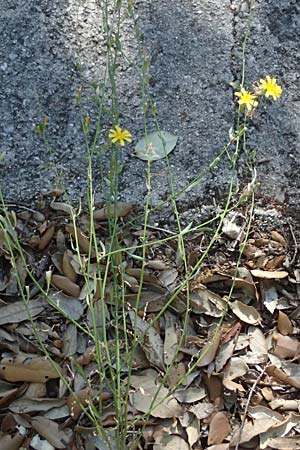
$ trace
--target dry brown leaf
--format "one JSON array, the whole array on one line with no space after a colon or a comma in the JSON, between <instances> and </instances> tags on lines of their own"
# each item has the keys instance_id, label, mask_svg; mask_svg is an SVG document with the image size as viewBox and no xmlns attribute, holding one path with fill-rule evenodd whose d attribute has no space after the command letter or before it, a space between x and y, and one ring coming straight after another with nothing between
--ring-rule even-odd
<instances>
[{"instance_id":1,"label":"dry brown leaf","mask_svg":"<svg viewBox=\"0 0 300 450\"><path fill-rule=\"evenodd\" d=\"M253 269L255 270L251 270L251 274L255 277L257 278L270 279L280 279L285 278L288 276L288 272L284 271L268 271L257 269Z\"/></svg>"},{"instance_id":2,"label":"dry brown leaf","mask_svg":"<svg viewBox=\"0 0 300 450\"><path fill-rule=\"evenodd\" d=\"M165 328L164 351L164 361L167 366L171 364L172 364L173 361L175 357L178 350L178 343L175 324L175 318L172 314L167 311L165 314Z\"/></svg>"},{"instance_id":3,"label":"dry brown leaf","mask_svg":"<svg viewBox=\"0 0 300 450\"><path fill-rule=\"evenodd\" d=\"M20 414L24 414L33 412L35 413L39 411L48 411L54 408L59 408L65 405L66 401L65 399L48 399L50 398L32 399L24 397L19 398L13 402L9 406L9 410L15 413Z\"/></svg>"},{"instance_id":4,"label":"dry brown leaf","mask_svg":"<svg viewBox=\"0 0 300 450\"><path fill-rule=\"evenodd\" d=\"M176 399L180 402L187 403L193 403L197 401L201 400L206 397L206 393L204 388L196 387L190 387L187 389L177 389L173 394Z\"/></svg>"},{"instance_id":5,"label":"dry brown leaf","mask_svg":"<svg viewBox=\"0 0 300 450\"><path fill-rule=\"evenodd\" d=\"M276 333L273 337L276 343L273 353L277 356L281 358L293 358L299 350L299 346L300 344L296 338L294 338Z\"/></svg>"},{"instance_id":6,"label":"dry brown leaf","mask_svg":"<svg viewBox=\"0 0 300 450\"><path fill-rule=\"evenodd\" d=\"M190 450L190 448L186 441L181 437L176 434L166 434L166 433L161 436L157 436L155 440L155 444L153 446L153 450L161 450L163 447L167 450Z\"/></svg>"},{"instance_id":7,"label":"dry brown leaf","mask_svg":"<svg viewBox=\"0 0 300 450\"><path fill-rule=\"evenodd\" d=\"M65 230L73 237L75 244L77 239L78 243L78 244L80 248L84 253L88 254L89 252L90 245L88 237L77 227L75 227L72 225L66 225Z\"/></svg>"},{"instance_id":8,"label":"dry brown leaf","mask_svg":"<svg viewBox=\"0 0 300 450\"><path fill-rule=\"evenodd\" d=\"M280 437L272 438L268 440L268 447L271 447L272 449L287 450L299 450L300 448L300 435L295 435L297 436Z\"/></svg>"},{"instance_id":9,"label":"dry brown leaf","mask_svg":"<svg viewBox=\"0 0 300 450\"><path fill-rule=\"evenodd\" d=\"M93 216L95 220L106 220L109 218L113 218L114 216L114 209L115 205L111 205L109 208L105 208L97 209L94 211ZM132 203L120 202L119 201L116 205L116 213L117 217L123 217L127 215L132 209L133 206Z\"/></svg>"},{"instance_id":10,"label":"dry brown leaf","mask_svg":"<svg viewBox=\"0 0 300 450\"><path fill-rule=\"evenodd\" d=\"M226 306L226 302L224 301L222 297L210 290L205 287L200 286L192 291L190 295L190 307L193 312L198 313L203 313L215 317L221 317L223 314Z\"/></svg>"},{"instance_id":11,"label":"dry brown leaf","mask_svg":"<svg viewBox=\"0 0 300 450\"><path fill-rule=\"evenodd\" d=\"M247 305L237 300L230 304L230 307L234 314L242 321L251 325L258 325L261 321L262 320L260 315L256 308Z\"/></svg>"},{"instance_id":12,"label":"dry brown leaf","mask_svg":"<svg viewBox=\"0 0 300 450\"><path fill-rule=\"evenodd\" d=\"M195 417L194 417L192 421L185 427L185 430L187 434L188 438L188 442L190 446L191 449L196 442L197 442L201 435L200 426L200 420Z\"/></svg>"},{"instance_id":13,"label":"dry brown leaf","mask_svg":"<svg viewBox=\"0 0 300 450\"><path fill-rule=\"evenodd\" d=\"M69 204L61 202L57 202L53 201L54 202L51 202L50 206L53 210L58 211L64 212L67 213L71 213L73 210L72 206Z\"/></svg>"},{"instance_id":14,"label":"dry brown leaf","mask_svg":"<svg viewBox=\"0 0 300 450\"><path fill-rule=\"evenodd\" d=\"M73 420L77 420L80 415L83 411L81 406L86 407L94 396L98 394L96 390L92 391L91 389L87 388L85 388L70 395L67 399L67 404L69 409L70 415L71 416Z\"/></svg>"},{"instance_id":15,"label":"dry brown leaf","mask_svg":"<svg viewBox=\"0 0 300 450\"><path fill-rule=\"evenodd\" d=\"M0 436L0 446L1 450L19 450L24 440L25 436L20 433L16 433L13 437L11 435L7 434Z\"/></svg>"},{"instance_id":16,"label":"dry brown leaf","mask_svg":"<svg viewBox=\"0 0 300 450\"><path fill-rule=\"evenodd\" d=\"M63 255L62 262L62 270L65 276L69 278L72 282L76 283L77 279L77 274L74 269L71 263L72 257L73 255L71 251L70 250L66 250Z\"/></svg>"},{"instance_id":17,"label":"dry brown leaf","mask_svg":"<svg viewBox=\"0 0 300 450\"><path fill-rule=\"evenodd\" d=\"M215 409L213 404L208 402L200 402L196 404L189 407L188 411L194 414L199 420L208 418L214 411Z\"/></svg>"},{"instance_id":18,"label":"dry brown leaf","mask_svg":"<svg viewBox=\"0 0 300 450\"><path fill-rule=\"evenodd\" d=\"M226 388L230 390L234 390L238 389L239 391L243 392L244 390L243 386L233 381L234 380L244 375L248 372L249 368L247 364L243 360L241 357L232 357L229 362L225 368L224 373L223 383Z\"/></svg>"},{"instance_id":19,"label":"dry brown leaf","mask_svg":"<svg viewBox=\"0 0 300 450\"><path fill-rule=\"evenodd\" d=\"M8 362L9 361L2 360L0 364L0 375L6 380L12 382L17 382L22 381L29 382L46 383L48 380L58 378L59 376L57 372L53 366L49 361L44 358L38 357L31 358L22 364L20 363L16 363L12 360Z\"/></svg>"},{"instance_id":20,"label":"dry brown leaf","mask_svg":"<svg viewBox=\"0 0 300 450\"><path fill-rule=\"evenodd\" d=\"M139 375L133 375L131 378L131 385L137 390L130 393L130 399L132 406L143 413L148 413L151 409L151 416L163 418L171 418L180 416L184 412L173 395L170 395L168 389L161 385L160 386L161 380L157 380L158 376L157 372L152 369L147 369Z\"/></svg>"},{"instance_id":21,"label":"dry brown leaf","mask_svg":"<svg viewBox=\"0 0 300 450\"><path fill-rule=\"evenodd\" d=\"M273 240L279 243L283 246L285 247L287 245L287 241L285 239L281 234L274 230L275 231L271 231L271 236L272 240Z\"/></svg>"},{"instance_id":22,"label":"dry brown leaf","mask_svg":"<svg viewBox=\"0 0 300 450\"><path fill-rule=\"evenodd\" d=\"M57 288L61 290L66 294L72 297L78 298L80 294L80 287L75 283L71 281L68 277L59 275L52 275L51 281L53 285Z\"/></svg>"},{"instance_id":23,"label":"dry brown leaf","mask_svg":"<svg viewBox=\"0 0 300 450\"><path fill-rule=\"evenodd\" d=\"M276 439L280 436L284 436L288 434L294 427L299 426L300 414L290 413L288 417L284 418L286 419L280 423L275 424L270 428L264 432L260 434L260 448L265 449L270 446L268 445L272 439Z\"/></svg>"},{"instance_id":24,"label":"dry brown leaf","mask_svg":"<svg viewBox=\"0 0 300 450\"><path fill-rule=\"evenodd\" d=\"M281 256L277 256L269 261L268 262L265 268L268 270L273 270L281 266L286 258L286 256L284 255L279 255Z\"/></svg>"},{"instance_id":25,"label":"dry brown leaf","mask_svg":"<svg viewBox=\"0 0 300 450\"><path fill-rule=\"evenodd\" d=\"M241 444L250 442L253 438L270 429L271 427L279 422L277 419L268 417L268 418L254 420L245 421L242 432L240 437L240 426L238 426L234 432L230 442L230 446L234 446L238 442Z\"/></svg>"},{"instance_id":26,"label":"dry brown leaf","mask_svg":"<svg viewBox=\"0 0 300 450\"><path fill-rule=\"evenodd\" d=\"M273 365L270 366L266 368L266 373L270 376L271 376L277 380L290 385L291 386L295 387L296 389L300 389L300 382L298 381L294 377L290 376L282 370Z\"/></svg>"},{"instance_id":27,"label":"dry brown leaf","mask_svg":"<svg viewBox=\"0 0 300 450\"><path fill-rule=\"evenodd\" d=\"M8 305L0 307L0 325L6 325L12 323L18 323L29 319L28 311L33 318L39 314L43 311L46 305L46 301L42 298L38 298L34 300L30 300L27 305L22 301L18 301Z\"/></svg>"},{"instance_id":28,"label":"dry brown leaf","mask_svg":"<svg viewBox=\"0 0 300 450\"><path fill-rule=\"evenodd\" d=\"M218 329L214 331L211 334L210 338L208 338L210 341L203 348L199 356L199 361L197 364L198 367L203 367L210 364L213 361L218 350L222 334L222 329Z\"/></svg>"},{"instance_id":29,"label":"dry brown leaf","mask_svg":"<svg viewBox=\"0 0 300 450\"><path fill-rule=\"evenodd\" d=\"M156 259L158 260L150 260L146 262L147 267L152 269L155 270L163 270L168 268L168 266L164 261L160 260Z\"/></svg>"},{"instance_id":30,"label":"dry brown leaf","mask_svg":"<svg viewBox=\"0 0 300 450\"><path fill-rule=\"evenodd\" d=\"M224 412L220 411L215 414L212 418L209 426L208 441L208 445L219 444L221 444L231 431L232 430L227 416Z\"/></svg>"},{"instance_id":31,"label":"dry brown leaf","mask_svg":"<svg viewBox=\"0 0 300 450\"><path fill-rule=\"evenodd\" d=\"M55 226L52 224L51 224L44 233L39 240L38 247L39 250L44 250L50 242L54 235L55 230Z\"/></svg>"},{"instance_id":32,"label":"dry brown leaf","mask_svg":"<svg viewBox=\"0 0 300 450\"><path fill-rule=\"evenodd\" d=\"M165 370L164 361L164 347L163 342L159 334L153 326L149 326L147 322L143 320L132 311L129 311L129 316L133 327L136 326L137 334L140 340L140 344L145 353L148 360L155 366Z\"/></svg>"},{"instance_id":33,"label":"dry brown leaf","mask_svg":"<svg viewBox=\"0 0 300 450\"><path fill-rule=\"evenodd\" d=\"M58 424L51 420L41 416L37 416L32 419L31 424L33 429L38 432L40 436L44 437L48 442L50 444L57 449L65 449L69 441L69 438L65 431L59 429Z\"/></svg>"},{"instance_id":34,"label":"dry brown leaf","mask_svg":"<svg viewBox=\"0 0 300 450\"><path fill-rule=\"evenodd\" d=\"M219 444L210 446L205 449L207 450L229 450L230 447L229 446L230 444L228 443L226 444Z\"/></svg>"},{"instance_id":35,"label":"dry brown leaf","mask_svg":"<svg viewBox=\"0 0 300 450\"><path fill-rule=\"evenodd\" d=\"M278 319L277 324L277 328L280 333L285 336L286 336L292 333L293 329L293 326L289 318L286 314L281 311L279 311Z\"/></svg>"}]
</instances>

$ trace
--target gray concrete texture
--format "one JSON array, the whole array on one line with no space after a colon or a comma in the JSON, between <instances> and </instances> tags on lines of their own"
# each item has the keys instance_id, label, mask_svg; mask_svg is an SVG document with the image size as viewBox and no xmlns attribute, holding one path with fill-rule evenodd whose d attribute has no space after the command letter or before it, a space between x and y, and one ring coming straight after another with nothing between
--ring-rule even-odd
<instances>
[{"instance_id":1,"label":"gray concrete texture","mask_svg":"<svg viewBox=\"0 0 300 450\"><path fill-rule=\"evenodd\" d=\"M96 0L6 0L0 3L0 87L1 185L6 201L30 204L54 187L55 179L52 163L62 172L67 190L75 201L85 197L86 154L75 97L79 86L83 83L84 111L91 114L91 128L95 123L96 108L89 83L101 84L103 80L106 55L102 18L103 3ZM160 128L178 134L178 143L170 158L176 190L181 188L207 166L228 140L228 131L234 124L235 111L234 98L230 82L240 80L242 36L249 16L249 2L230 0L135 0L133 4L150 64L151 80L151 93L156 104ZM300 57L300 3L295 0L256 0L247 53L246 79L249 84L267 74L277 77L285 90L281 100L259 110L251 126L249 148L257 151L259 177L264 194L297 207L299 199L299 132L300 98L298 66ZM143 136L143 121L141 99L140 60L134 27L131 19L125 16L121 28L123 51L133 63L121 58L118 79L121 117L120 124L131 132L135 139ZM123 151L123 172L120 183L120 198L142 205L146 194L145 162L131 156L134 148L134 144ZM182 198L182 208L187 210L203 203L211 204L213 195L222 195L230 177L230 166L224 162L220 169L210 172L201 184ZM157 203L169 193L165 162L159 161L152 164L153 204ZM47 151L34 131L34 126L46 115L50 116L47 134L52 151ZM98 145L105 141L111 120L108 113ZM97 200L101 200L102 194L98 181L99 169L95 168L95 191ZM155 126L149 118L149 131ZM242 177L244 173L242 163L239 171Z\"/></svg>"}]
</instances>

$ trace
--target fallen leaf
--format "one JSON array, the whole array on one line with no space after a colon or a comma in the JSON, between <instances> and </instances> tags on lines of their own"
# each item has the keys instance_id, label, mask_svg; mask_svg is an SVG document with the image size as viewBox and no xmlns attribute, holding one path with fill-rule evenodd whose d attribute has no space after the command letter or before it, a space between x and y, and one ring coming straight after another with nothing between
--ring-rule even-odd
<instances>
[{"instance_id":1,"label":"fallen leaf","mask_svg":"<svg viewBox=\"0 0 300 450\"><path fill-rule=\"evenodd\" d=\"M140 341L140 344L146 355L146 356L150 363L154 364L154 366L158 367L164 370L164 357L163 359L164 351L164 345L162 340L160 336L153 326L149 326L147 322L143 320L132 311L129 311L129 315L133 327L136 327L138 337Z\"/></svg>"},{"instance_id":2,"label":"fallen leaf","mask_svg":"<svg viewBox=\"0 0 300 450\"><path fill-rule=\"evenodd\" d=\"M273 353L277 356L281 358L293 358L299 350L299 348L300 344L296 338L294 338L287 336L281 335L280 333L276 333L273 337L276 343Z\"/></svg>"},{"instance_id":3,"label":"fallen leaf","mask_svg":"<svg viewBox=\"0 0 300 450\"><path fill-rule=\"evenodd\" d=\"M63 255L62 262L62 270L65 276L69 278L72 282L76 283L77 278L77 274L74 269L71 263L73 254L72 253L70 250L66 250Z\"/></svg>"},{"instance_id":4,"label":"fallen leaf","mask_svg":"<svg viewBox=\"0 0 300 450\"><path fill-rule=\"evenodd\" d=\"M39 435L44 437L51 445L58 449L65 449L70 439L69 438L65 431L59 429L58 424L51 420L41 416L35 416L31 422L32 428L36 430L39 434Z\"/></svg>"},{"instance_id":5,"label":"fallen leaf","mask_svg":"<svg viewBox=\"0 0 300 450\"><path fill-rule=\"evenodd\" d=\"M220 411L215 414L210 421L208 437L208 445L219 444L221 444L224 440L231 432L231 427L227 416L224 412Z\"/></svg>"},{"instance_id":6,"label":"fallen leaf","mask_svg":"<svg viewBox=\"0 0 300 450\"><path fill-rule=\"evenodd\" d=\"M3 434L0 438L0 446L1 450L19 450L24 440L25 436L18 432L12 437L11 435L7 434Z\"/></svg>"},{"instance_id":7,"label":"fallen leaf","mask_svg":"<svg viewBox=\"0 0 300 450\"><path fill-rule=\"evenodd\" d=\"M165 316L165 328L164 351L164 361L167 366L171 364L172 364L173 361L178 351L178 344L176 331L175 324L175 319L173 315L166 311Z\"/></svg>"},{"instance_id":8,"label":"fallen leaf","mask_svg":"<svg viewBox=\"0 0 300 450\"><path fill-rule=\"evenodd\" d=\"M260 315L256 308L247 305L237 300L231 303L230 302L230 307L234 314L241 320L246 323L253 325L258 325L261 321L262 320Z\"/></svg>"},{"instance_id":9,"label":"fallen leaf","mask_svg":"<svg viewBox=\"0 0 300 450\"><path fill-rule=\"evenodd\" d=\"M187 389L177 389L173 394L176 399L180 402L187 403L193 403L197 401L201 400L206 397L206 393L204 388L195 387L191 387Z\"/></svg>"},{"instance_id":10,"label":"fallen leaf","mask_svg":"<svg viewBox=\"0 0 300 450\"><path fill-rule=\"evenodd\" d=\"M153 450L161 450L163 447L167 450L190 450L190 448L186 441L181 437L177 435L173 434L164 434L161 438L161 435L159 438L155 440L155 444L153 446Z\"/></svg>"},{"instance_id":11,"label":"fallen leaf","mask_svg":"<svg viewBox=\"0 0 300 450\"><path fill-rule=\"evenodd\" d=\"M80 248L84 253L89 254L90 244L88 237L77 227L72 226L74 225L66 225L65 228L68 233L73 237L74 241L74 243L78 242L78 244Z\"/></svg>"},{"instance_id":12,"label":"fallen leaf","mask_svg":"<svg viewBox=\"0 0 300 450\"><path fill-rule=\"evenodd\" d=\"M288 276L288 272L284 271L266 271L258 269L253 269L255 270L251 270L251 274L255 277L257 278L274 279L280 279L285 278Z\"/></svg>"},{"instance_id":13,"label":"fallen leaf","mask_svg":"<svg viewBox=\"0 0 300 450\"><path fill-rule=\"evenodd\" d=\"M291 334L293 330L293 326L289 318L284 312L280 311L279 312L277 323L277 328L280 333L285 336Z\"/></svg>"},{"instance_id":14,"label":"fallen leaf","mask_svg":"<svg viewBox=\"0 0 300 450\"><path fill-rule=\"evenodd\" d=\"M44 309L46 305L46 301L42 297L30 300L25 306L24 301L18 301L13 303L6 306L1 306L0 309L1 314L0 315L0 325L6 325L10 323L18 323L29 319L28 315L28 311L30 315L33 318L41 313Z\"/></svg>"},{"instance_id":15,"label":"fallen leaf","mask_svg":"<svg viewBox=\"0 0 300 450\"><path fill-rule=\"evenodd\" d=\"M50 242L54 235L55 230L55 226L52 224L51 224L44 233L39 240L38 249L40 250L44 250Z\"/></svg>"},{"instance_id":16,"label":"fallen leaf","mask_svg":"<svg viewBox=\"0 0 300 450\"><path fill-rule=\"evenodd\" d=\"M271 231L271 236L272 240L273 240L279 243L284 247L287 245L287 241L285 239L281 234L274 230L275 231Z\"/></svg>"},{"instance_id":17,"label":"fallen leaf","mask_svg":"<svg viewBox=\"0 0 300 450\"><path fill-rule=\"evenodd\" d=\"M23 364L19 363L14 363L14 361L6 362L1 361L0 366L0 375L6 380L12 382L17 382L22 381L29 382L46 383L48 380L58 378L59 374L52 365L56 363L51 363L44 358L39 357L35 357L31 358Z\"/></svg>"},{"instance_id":18,"label":"fallen leaf","mask_svg":"<svg viewBox=\"0 0 300 450\"><path fill-rule=\"evenodd\" d=\"M125 217L131 211L133 207L132 203L121 202L117 202L116 205L113 204L109 207L94 210L93 216L95 220L106 220L109 218L113 218L116 211L116 216L119 217Z\"/></svg>"},{"instance_id":19,"label":"fallen leaf","mask_svg":"<svg viewBox=\"0 0 300 450\"><path fill-rule=\"evenodd\" d=\"M218 349L222 334L222 330L220 329L216 329L218 330L213 331L208 339L209 339L209 341L203 348L199 356L198 362L197 365L199 367L203 367L209 365L214 359Z\"/></svg>"},{"instance_id":20,"label":"fallen leaf","mask_svg":"<svg viewBox=\"0 0 300 450\"><path fill-rule=\"evenodd\" d=\"M148 369L137 375L133 375L131 378L131 385L137 390L134 392L130 392L130 401L133 407L144 413L150 413L153 417L168 418L177 417L181 415L183 411L181 407L173 395L170 395L168 389L166 388L158 382L158 373L152 369Z\"/></svg>"},{"instance_id":21,"label":"fallen leaf","mask_svg":"<svg viewBox=\"0 0 300 450\"><path fill-rule=\"evenodd\" d=\"M192 412L199 420L205 419L209 417L214 411L214 407L212 403L206 402L200 402L196 404L189 407L188 411Z\"/></svg>"},{"instance_id":22,"label":"fallen leaf","mask_svg":"<svg viewBox=\"0 0 300 450\"><path fill-rule=\"evenodd\" d=\"M67 277L60 275L55 275L52 275L51 279L52 285L61 290L66 294L70 296L75 298L79 297L80 293L80 288L77 284L72 281Z\"/></svg>"}]
</instances>

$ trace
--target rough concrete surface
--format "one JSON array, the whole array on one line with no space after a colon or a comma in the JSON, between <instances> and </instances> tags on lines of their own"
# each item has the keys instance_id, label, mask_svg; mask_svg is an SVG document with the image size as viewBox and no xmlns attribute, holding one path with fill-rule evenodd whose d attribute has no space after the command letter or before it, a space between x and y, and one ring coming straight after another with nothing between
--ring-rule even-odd
<instances>
[{"instance_id":1,"label":"rough concrete surface","mask_svg":"<svg viewBox=\"0 0 300 450\"><path fill-rule=\"evenodd\" d=\"M28 204L54 186L55 178L52 163L62 172L68 192L74 200L85 197L86 154L75 97L79 86L103 82L106 54L102 18L103 1L90 0L7 0L0 3L0 130L2 159L0 163L2 189L7 202L22 202ZM228 130L234 125L234 107L232 90L228 83L240 79L242 33L246 25L249 9L249 1L220 0L135 0L134 4L138 22L150 64L151 78L151 92L156 103L160 127L179 136L177 147L170 156L176 190L181 188L207 166L228 140ZM250 83L267 74L275 75L283 86L284 92L282 99L258 113L251 130L250 147L256 149L260 163L258 167L263 191L271 197L297 205L299 198L299 122L300 108L298 67L300 55L300 4L293 0L256 0L248 48L246 80ZM123 51L134 64L122 59L118 79L121 116L120 124L131 131L135 138L143 136L143 123L141 99L140 62L134 27L130 18L125 17L121 27ZM129 146L123 153L123 173L120 178L121 198L142 204L146 193L145 162L131 156L134 146ZM229 180L230 168L224 164L220 170L209 173L200 185L183 198L183 207L189 209L203 201L209 204L214 194L221 195ZM169 191L164 160L152 164L153 203L163 199ZM48 138L51 151L45 149L33 128L45 115L49 115ZM89 98L84 103L85 112L91 113L91 127L96 113L90 89L86 89ZM108 116L99 143L104 141L111 120ZM95 172L96 199L101 199L101 192L97 185L98 168Z\"/></svg>"}]
</instances>

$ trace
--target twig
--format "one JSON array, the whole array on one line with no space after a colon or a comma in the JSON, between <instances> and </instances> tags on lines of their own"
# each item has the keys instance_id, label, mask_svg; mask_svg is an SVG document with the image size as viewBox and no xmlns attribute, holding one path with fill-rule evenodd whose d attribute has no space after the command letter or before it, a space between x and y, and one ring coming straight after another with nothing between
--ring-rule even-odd
<instances>
[{"instance_id":1,"label":"twig","mask_svg":"<svg viewBox=\"0 0 300 450\"><path fill-rule=\"evenodd\" d=\"M251 388L248 396L246 404L243 418L241 426L239 432L236 445L234 450L238 450L240 442L245 424L246 418L248 411L251 399L258 384L265 373L266 369L270 364L270 362L268 362L254 383Z\"/></svg>"},{"instance_id":2,"label":"twig","mask_svg":"<svg viewBox=\"0 0 300 450\"><path fill-rule=\"evenodd\" d=\"M297 242L292 226L290 222L289 221L289 226L290 230L294 243L295 248L293 257L290 264L292 265L295 261L298 251L298 246Z\"/></svg>"}]
</instances>

